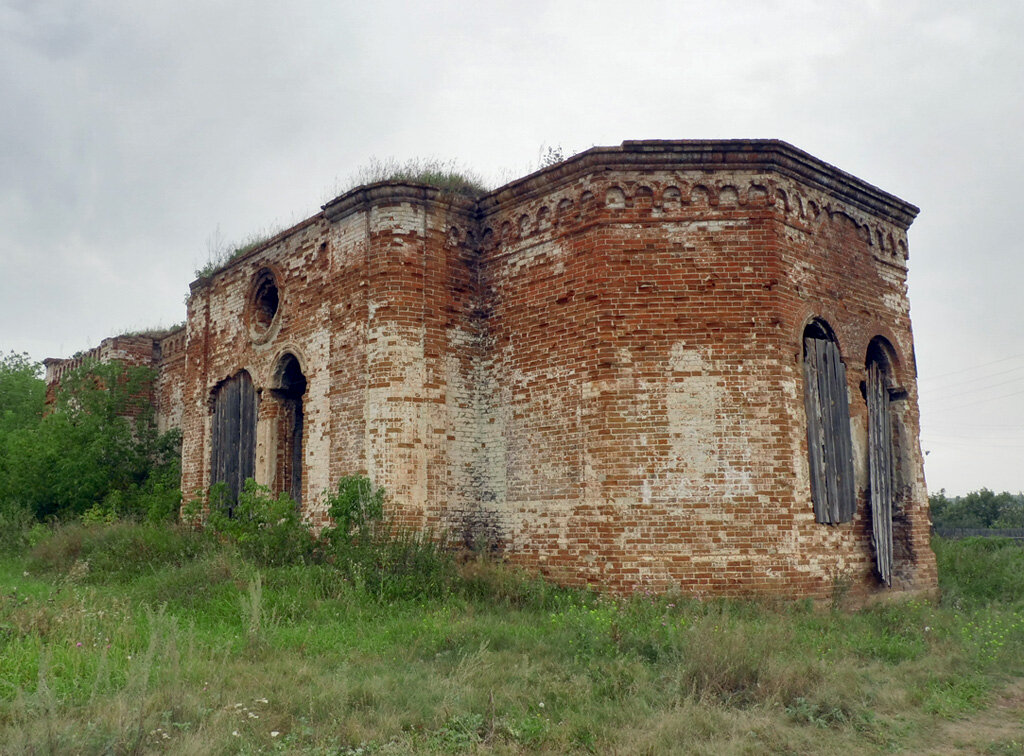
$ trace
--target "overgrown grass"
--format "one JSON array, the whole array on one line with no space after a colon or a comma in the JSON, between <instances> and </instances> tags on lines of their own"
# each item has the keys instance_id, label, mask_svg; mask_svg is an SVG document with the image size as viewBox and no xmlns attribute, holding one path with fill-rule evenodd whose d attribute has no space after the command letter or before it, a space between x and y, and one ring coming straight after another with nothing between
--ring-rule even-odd
<instances>
[{"instance_id":1,"label":"overgrown grass","mask_svg":"<svg viewBox=\"0 0 1024 756\"><path fill-rule=\"evenodd\" d=\"M209 278L227 266L234 260L264 244L286 229L285 225L271 224L251 232L242 239L230 242L223 239L220 235L219 228L210 238L207 243L207 260L205 264L194 271L196 278L201 279Z\"/></svg>"},{"instance_id":2,"label":"overgrown grass","mask_svg":"<svg viewBox=\"0 0 1024 756\"><path fill-rule=\"evenodd\" d=\"M974 537L958 541L935 538L933 544L939 568L940 586L947 603L975 606L992 602L1011 604L1024 602L1024 546L1010 539Z\"/></svg>"},{"instance_id":3,"label":"overgrown grass","mask_svg":"<svg viewBox=\"0 0 1024 756\"><path fill-rule=\"evenodd\" d=\"M457 161L432 158L411 158L401 162L393 158L383 159L371 158L369 162L360 168L345 182L338 182L329 193L332 198L359 186L385 181L404 182L429 185L440 189L443 193L476 199L487 193L489 189L483 179L478 175L459 165Z\"/></svg>"},{"instance_id":4,"label":"overgrown grass","mask_svg":"<svg viewBox=\"0 0 1024 756\"><path fill-rule=\"evenodd\" d=\"M623 600L554 586L483 558L451 566L454 574L428 591L387 593L327 559L308 564L269 564L208 533L146 523L59 527L32 548L18 546L0 560L0 752L339 753L849 753L926 750L937 724L984 708L1006 675L1020 675L1024 666L1024 607L1008 577L994 596L987 577L1017 546L937 542L942 568L957 560L953 605L914 602L876 606L852 613L816 608L807 603L698 602L680 597L639 595Z\"/></svg>"}]
</instances>

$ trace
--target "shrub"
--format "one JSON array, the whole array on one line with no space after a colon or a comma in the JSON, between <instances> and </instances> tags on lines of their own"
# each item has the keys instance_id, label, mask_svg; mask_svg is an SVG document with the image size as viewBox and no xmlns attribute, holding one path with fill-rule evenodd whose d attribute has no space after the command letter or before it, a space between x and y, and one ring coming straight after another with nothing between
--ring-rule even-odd
<instances>
[{"instance_id":1,"label":"shrub","mask_svg":"<svg viewBox=\"0 0 1024 756\"><path fill-rule=\"evenodd\" d=\"M385 490L373 486L367 478L359 476L346 476L339 481L337 492L328 497L329 514L336 524L322 532L325 549L331 561L354 585L368 593L384 599L392 599L443 595L450 591L456 576L454 558L443 536L399 526L384 516Z\"/></svg>"},{"instance_id":2,"label":"shrub","mask_svg":"<svg viewBox=\"0 0 1024 756\"><path fill-rule=\"evenodd\" d=\"M262 566L273 566L310 563L313 559L315 542L308 528L302 521L298 505L287 493L281 493L276 498L271 495L269 488L248 479L230 511L226 505L227 488L222 483L211 488L208 527L213 533L226 537L236 544L242 554Z\"/></svg>"},{"instance_id":3,"label":"shrub","mask_svg":"<svg viewBox=\"0 0 1024 756\"><path fill-rule=\"evenodd\" d=\"M372 538L373 530L383 522L385 489L373 485L367 477L350 475L342 477L338 484L337 493L328 496L328 512L335 525L323 531L323 535L335 549L349 547Z\"/></svg>"},{"instance_id":4,"label":"shrub","mask_svg":"<svg viewBox=\"0 0 1024 756\"><path fill-rule=\"evenodd\" d=\"M74 523L56 526L50 535L35 546L29 553L29 569L61 574L73 574L91 582L131 580L141 574L165 566L182 567L211 550L210 540L202 533L176 525L121 521L94 524Z\"/></svg>"},{"instance_id":5,"label":"shrub","mask_svg":"<svg viewBox=\"0 0 1024 756\"><path fill-rule=\"evenodd\" d=\"M180 432L158 433L151 398L155 372L149 368L113 363L88 363L64 375L50 412L34 423L23 423L6 436L0 480L1 496L29 505L37 519L78 517L91 510L93 520L120 517L166 517L175 504L180 462Z\"/></svg>"},{"instance_id":6,"label":"shrub","mask_svg":"<svg viewBox=\"0 0 1024 756\"><path fill-rule=\"evenodd\" d=\"M7 553L20 553L31 545L33 541L33 527L38 524L30 508L20 502L5 500L0 500L0 552Z\"/></svg>"}]
</instances>

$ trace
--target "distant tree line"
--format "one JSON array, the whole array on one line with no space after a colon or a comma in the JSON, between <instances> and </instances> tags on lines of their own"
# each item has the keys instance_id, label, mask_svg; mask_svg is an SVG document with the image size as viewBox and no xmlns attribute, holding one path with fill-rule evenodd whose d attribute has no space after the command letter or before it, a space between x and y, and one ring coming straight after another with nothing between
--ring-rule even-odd
<instances>
[{"instance_id":1,"label":"distant tree line","mask_svg":"<svg viewBox=\"0 0 1024 756\"><path fill-rule=\"evenodd\" d=\"M985 487L962 496L948 497L944 488L929 497L932 524L937 528L980 528L997 529L1024 528L1024 493L1012 494L1008 492L996 493Z\"/></svg>"}]
</instances>

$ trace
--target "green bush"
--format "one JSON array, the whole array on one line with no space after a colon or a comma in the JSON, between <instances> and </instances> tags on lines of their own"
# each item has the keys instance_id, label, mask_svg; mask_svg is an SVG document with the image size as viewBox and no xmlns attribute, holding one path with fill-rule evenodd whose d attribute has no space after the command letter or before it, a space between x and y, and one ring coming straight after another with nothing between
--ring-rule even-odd
<instances>
[{"instance_id":1,"label":"green bush","mask_svg":"<svg viewBox=\"0 0 1024 756\"><path fill-rule=\"evenodd\" d=\"M342 477L338 483L337 492L327 497L328 512L335 525L324 529L323 535L336 551L372 539L374 530L383 522L385 493L383 488L373 486L372 482L366 477L352 475Z\"/></svg>"},{"instance_id":2,"label":"green bush","mask_svg":"<svg viewBox=\"0 0 1024 756\"><path fill-rule=\"evenodd\" d=\"M35 526L39 525L32 512L31 508L18 502L0 499L0 552L10 554L20 553L33 544L35 536Z\"/></svg>"},{"instance_id":3,"label":"green bush","mask_svg":"<svg viewBox=\"0 0 1024 756\"><path fill-rule=\"evenodd\" d=\"M177 510L181 432L158 432L151 397L155 372L149 368L125 365L120 362L86 364L63 375L57 394L48 414L42 415L41 393L22 368L7 359L0 366L0 389L5 395L2 401L15 407L16 411L0 408L6 417L0 429L0 497L29 506L37 519L82 517L88 511L93 522L122 517L168 519ZM6 395L14 393L22 399L9 401Z\"/></svg>"},{"instance_id":4,"label":"green bush","mask_svg":"<svg viewBox=\"0 0 1024 756\"><path fill-rule=\"evenodd\" d=\"M36 544L29 554L29 568L33 570L74 576L90 582L119 581L131 580L140 574L168 566L181 567L210 552L212 546L211 539L203 532L172 524L122 521L107 523L86 524L78 522L55 526L49 536Z\"/></svg>"},{"instance_id":5,"label":"green bush","mask_svg":"<svg viewBox=\"0 0 1024 756\"><path fill-rule=\"evenodd\" d=\"M310 563L314 559L315 541L307 525L303 523L298 505L287 493L281 493L275 498L267 487L248 479L232 508L227 507L227 488L222 484L215 485L210 491L210 513L207 524L211 532L227 538L236 544L243 556L262 566L274 566Z\"/></svg>"},{"instance_id":6,"label":"green bush","mask_svg":"<svg viewBox=\"0 0 1024 756\"><path fill-rule=\"evenodd\" d=\"M324 529L322 535L326 556L357 588L386 600L412 597L445 595L451 590L456 576L454 558L443 536L399 526L384 516L385 491L361 476L345 476L339 482L337 492L328 497L329 514L336 525Z\"/></svg>"}]
</instances>

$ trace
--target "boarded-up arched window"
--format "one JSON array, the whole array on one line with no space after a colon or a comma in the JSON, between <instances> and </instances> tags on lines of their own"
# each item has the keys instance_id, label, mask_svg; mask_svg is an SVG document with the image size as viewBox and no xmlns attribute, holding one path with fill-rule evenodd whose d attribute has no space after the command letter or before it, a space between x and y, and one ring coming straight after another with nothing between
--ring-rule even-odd
<instances>
[{"instance_id":1,"label":"boarded-up arched window","mask_svg":"<svg viewBox=\"0 0 1024 756\"><path fill-rule=\"evenodd\" d=\"M255 466L256 411L256 395L249 373L242 371L220 384L214 393L211 450L211 484L225 483L229 492L229 514L246 479L254 476Z\"/></svg>"},{"instance_id":2,"label":"boarded-up arched window","mask_svg":"<svg viewBox=\"0 0 1024 756\"><path fill-rule=\"evenodd\" d=\"M835 338L826 324L816 321L806 326L803 337L803 355L805 386L805 399L811 492L817 522L828 524L838 524L853 519L856 507L853 468L853 460L846 373Z\"/></svg>"},{"instance_id":3,"label":"boarded-up arched window","mask_svg":"<svg viewBox=\"0 0 1024 756\"><path fill-rule=\"evenodd\" d=\"M894 453L891 405L892 391L891 362L883 339L872 340L867 357L867 377L865 392L868 409L868 449L870 498L872 522L872 537L876 558L876 568L879 576L886 585L892 585L893 558Z\"/></svg>"}]
</instances>

